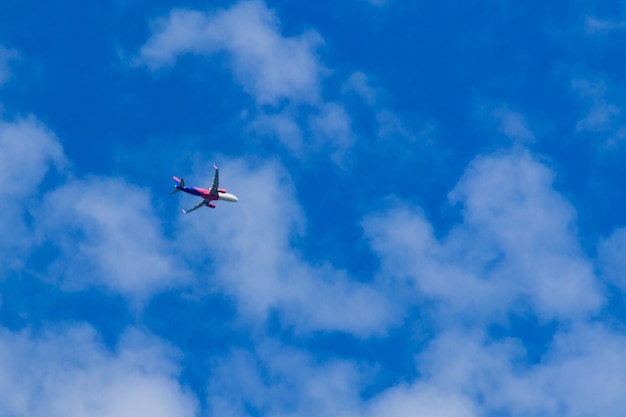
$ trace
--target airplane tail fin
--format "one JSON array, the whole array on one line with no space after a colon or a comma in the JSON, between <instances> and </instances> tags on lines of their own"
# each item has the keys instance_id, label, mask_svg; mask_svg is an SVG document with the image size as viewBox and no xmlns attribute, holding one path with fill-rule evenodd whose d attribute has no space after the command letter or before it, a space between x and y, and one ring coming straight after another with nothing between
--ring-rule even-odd
<instances>
[{"instance_id":1,"label":"airplane tail fin","mask_svg":"<svg viewBox=\"0 0 626 417\"><path fill-rule=\"evenodd\" d=\"M178 183L174 186L175 190L171 192L172 195L180 191L185 187L184 179L182 178L180 179L175 176L173 178L176 183Z\"/></svg>"}]
</instances>

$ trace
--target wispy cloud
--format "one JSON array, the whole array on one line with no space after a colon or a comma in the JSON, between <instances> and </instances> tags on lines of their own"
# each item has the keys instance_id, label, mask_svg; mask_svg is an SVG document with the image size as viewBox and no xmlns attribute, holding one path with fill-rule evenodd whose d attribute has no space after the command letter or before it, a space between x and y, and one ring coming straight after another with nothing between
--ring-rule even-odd
<instances>
[{"instance_id":1,"label":"wispy cloud","mask_svg":"<svg viewBox=\"0 0 626 417\"><path fill-rule=\"evenodd\" d=\"M396 303L418 303L422 309L433 308L432 317L437 323L428 344L409 343L408 348L415 357L416 378L394 382L384 390L364 399L361 395L368 373L348 362L313 363L307 355L265 341L253 352L238 350L217 361L207 401L212 412L243 416L250 408L269 417L291 412L306 415L324 414L330 409L340 416L435 415L447 416L508 415L549 415L581 417L600 409L604 415L619 416L625 404L620 388L626 383L626 361L620 353L626 346L626 336L622 330L599 322L597 314L604 301L600 278L595 275L593 263L580 249L576 232L574 208L552 187L553 172L537 157L521 148L475 158L451 194L451 201L462 205L463 220L446 235L439 238L421 211L407 206L365 218L364 228L382 262L380 274L397 285L394 292ZM522 334L509 321L512 316L538 318L538 323L558 323L542 343L539 337ZM609 240L608 261L615 261L622 236L621 231ZM494 324L506 329L502 337L491 333ZM414 283L413 293L402 281ZM425 318L411 317L410 324ZM256 279L265 275L257 272Z\"/></svg>"},{"instance_id":2,"label":"wispy cloud","mask_svg":"<svg viewBox=\"0 0 626 417\"><path fill-rule=\"evenodd\" d=\"M272 135L277 138L279 142L293 153L296 157L303 158L306 151L305 135L301 126L297 121L297 110L293 106L289 106L278 113L267 113L259 115L252 124L252 127L257 134L262 135Z\"/></svg>"},{"instance_id":3,"label":"wispy cloud","mask_svg":"<svg viewBox=\"0 0 626 417\"><path fill-rule=\"evenodd\" d=\"M211 256L206 265L212 272L207 277L222 291L235 297L241 314L249 321L263 323L271 312L278 312L281 321L286 325L295 327L298 331L331 330L345 331L364 336L385 332L394 320L396 309L377 285L354 282L345 271L339 270L328 264L310 264L292 245L303 231L305 220L295 197L295 190L284 170L277 163L267 163L254 167L243 161L232 161L221 166L241 201L238 205L218 207L220 220L212 226L210 234L205 233L201 225L205 220L198 216L183 219L181 241L188 256Z\"/></svg>"},{"instance_id":4,"label":"wispy cloud","mask_svg":"<svg viewBox=\"0 0 626 417\"><path fill-rule=\"evenodd\" d=\"M528 144L534 141L534 136L529 126L525 116L521 113L511 110L506 106L502 106L493 110L493 116L499 123L499 131L509 138L521 144Z\"/></svg>"},{"instance_id":5,"label":"wispy cloud","mask_svg":"<svg viewBox=\"0 0 626 417\"><path fill-rule=\"evenodd\" d=\"M109 31L115 26L122 42L139 34L125 29L154 14L154 6L140 1L89 32L103 43L81 40L81 65L56 65L75 52L65 41L30 45L40 68L19 76L36 84L1 90L16 101L3 105L9 115L32 103L68 136L66 161L60 139L33 117L0 122L0 254L3 304L0 309L0 415L103 416L335 416L339 417L436 416L622 416L626 407L626 333L622 327L620 292L626 293L625 228L606 233L595 253L586 222L576 220L597 207L576 193L547 159L523 147L541 147L559 168L571 147L532 142L543 121L560 141L563 133L624 139L618 66L596 49L596 41L620 39L623 22L587 19L587 33L611 35L591 38L583 33L579 9L544 8L541 13L521 2L505 2L487 11L463 6L451 13L439 5L376 9L393 1L326 2L322 9L296 2L282 3L276 10L256 1L218 2L225 8L165 10L138 54L139 72L108 71L100 46L114 44ZM240 197L240 203L163 217L163 205L189 207L198 200L182 193L172 197L155 180L194 151L217 147L222 140L237 141L238 159L198 157L202 164L190 170L206 182L213 161L222 168L222 184ZM180 140L143 146L156 130L144 128L162 113L149 106L141 117L108 118L116 108L138 108L158 95L160 103L172 102L174 85L191 65L223 67L234 82L219 85L231 102L216 101L211 115L194 103L160 122L158 135L180 135ZM512 104L484 106L491 130L481 145L506 138L512 149L476 156L475 127L465 105L477 94L500 94ZM117 173L95 175L81 157L79 144L91 129L129 155L125 167L102 160L102 167ZM34 16L43 25L7 25L8 33L24 43L48 34L57 19ZM411 165L435 133L449 159ZM352 159L357 162L335 179L316 162L331 155L340 167ZM73 123L64 104L99 103L85 111L89 123ZM593 69L564 86L561 68L587 64ZM0 84L10 79L15 68L0 48ZM171 71L155 93L145 71ZM194 70L186 85L200 91L211 81ZM133 320L182 347L180 353L147 331L132 327ZM28 300L29 308L10 310L14 292ZM113 298L122 314L87 304L94 298L108 306ZM98 331L84 324L41 324L56 320L92 320ZM67 34L87 33L70 24L75 20L91 27L89 20L66 18ZM385 13L345 22L357 9ZM30 274L54 284L32 292ZM127 303L146 301L140 315L127 314ZM183 285L194 291L193 301L171 290ZM232 110L236 126L215 119ZM610 213L601 230L609 230L620 214ZM73 306L39 303L49 296L60 303L75 299ZM323 21L324 33L299 28ZM155 179L154 190L137 184L137 179ZM94 16L111 16L111 10L100 6ZM96 80L105 84L76 93ZM216 135L205 142L208 124ZM307 204L323 194L324 204ZM333 211L332 198L345 205ZM544 32L557 31L563 42ZM426 128L413 128L426 117ZM278 145L261 142L269 135ZM262 161L269 152L277 159Z\"/></svg>"},{"instance_id":6,"label":"wispy cloud","mask_svg":"<svg viewBox=\"0 0 626 417\"><path fill-rule=\"evenodd\" d=\"M319 113L312 115L309 121L314 135L316 138L316 146L323 148L330 147L329 153L337 164L341 164L345 159L347 150L351 148L356 139L352 131L350 118L344 107L340 104L336 103L327 103L321 108Z\"/></svg>"},{"instance_id":7,"label":"wispy cloud","mask_svg":"<svg viewBox=\"0 0 626 417\"><path fill-rule=\"evenodd\" d=\"M253 96L259 104L277 104L284 99L297 102L314 103L320 99L320 80L323 69L316 55L316 50L321 43L321 38L316 32L310 31L296 37L283 37L280 32L280 26L278 18L263 2L254 0L240 2L227 9L218 11L213 14L181 9L171 11L168 17L156 22L153 35L141 49L138 61L153 69L171 65L181 54L192 54L211 56L221 52L226 52L237 78L245 90Z\"/></svg>"},{"instance_id":8,"label":"wispy cloud","mask_svg":"<svg viewBox=\"0 0 626 417\"><path fill-rule=\"evenodd\" d=\"M600 266L603 272L603 277L611 284L617 288L623 293L626 293L626 259L623 253L623 248L626 247L626 228L621 228L616 230L607 238L601 241L598 250L599 260Z\"/></svg>"},{"instance_id":9,"label":"wispy cloud","mask_svg":"<svg viewBox=\"0 0 626 417\"><path fill-rule=\"evenodd\" d=\"M383 416L388 409L396 409L405 412L395 415L414 415L418 411L428 414L458 416L493 415L504 414L513 416L548 415L580 417L600 411L605 415L618 417L625 402L619 391L626 381L624 377L626 362L619 353L626 343L624 335L597 325L577 325L572 329L557 333L541 362L533 365L524 365L526 352L517 340L490 341L482 333L454 330L443 333L424 351L418 355L417 362L423 376L420 380L408 386L399 386L391 388L374 400L374 416Z\"/></svg>"},{"instance_id":10,"label":"wispy cloud","mask_svg":"<svg viewBox=\"0 0 626 417\"><path fill-rule=\"evenodd\" d=\"M611 129L614 125L616 119L621 112L619 107L612 103L607 98L608 88L605 81L599 80L576 79L572 82L572 86L575 92L578 93L580 100L587 105L587 113L578 123L576 127L578 131L582 131L586 130L593 131L606 131Z\"/></svg>"},{"instance_id":11,"label":"wispy cloud","mask_svg":"<svg viewBox=\"0 0 626 417\"><path fill-rule=\"evenodd\" d=\"M33 116L13 121L0 120L0 209L3 214L0 220L0 227L3 232L0 238L0 259L6 267L5 271L14 270L23 265L26 255L32 244L32 235L27 225L26 220L27 206L37 205L37 196L44 191L39 188L46 174L55 167L61 168L67 164L62 148L54 134Z\"/></svg>"},{"instance_id":12,"label":"wispy cloud","mask_svg":"<svg viewBox=\"0 0 626 417\"><path fill-rule=\"evenodd\" d=\"M19 55L17 51L4 47L0 45L0 87L8 80L11 74L10 67L10 62L18 57Z\"/></svg>"},{"instance_id":13,"label":"wispy cloud","mask_svg":"<svg viewBox=\"0 0 626 417\"><path fill-rule=\"evenodd\" d=\"M475 115L485 132L496 137L501 135L508 140L502 141L505 146L513 144L524 146L529 146L535 143L535 124L530 121L536 122L536 118L531 118L532 114L526 114L514 108L511 104L497 100L485 98L479 98L476 102L476 108Z\"/></svg>"},{"instance_id":14,"label":"wispy cloud","mask_svg":"<svg viewBox=\"0 0 626 417\"><path fill-rule=\"evenodd\" d=\"M53 133L43 124L32 116L14 121L0 121L0 145L2 152L0 152L0 193L17 197L24 197L36 193L38 186L48 171L55 166L60 167L66 164L62 147Z\"/></svg>"},{"instance_id":15,"label":"wispy cloud","mask_svg":"<svg viewBox=\"0 0 626 417\"><path fill-rule=\"evenodd\" d=\"M360 372L354 364L338 359L325 361L321 363L306 353L285 347L274 341L264 341L252 352L239 349L216 362L213 372L215 376L209 386L208 405L212 415L246 416L251 411L267 416L296 415L305 417L331 414L337 416L353 416L352 412L359 411L358 390L362 383Z\"/></svg>"},{"instance_id":16,"label":"wispy cloud","mask_svg":"<svg viewBox=\"0 0 626 417\"><path fill-rule=\"evenodd\" d=\"M391 415L401 417L407 417L419 415L425 415L443 417L473 417L479 414L479 409L467 395L425 383L417 383L409 385L400 385L386 391L372 400L366 415L373 417L381 417Z\"/></svg>"},{"instance_id":17,"label":"wispy cloud","mask_svg":"<svg viewBox=\"0 0 626 417\"><path fill-rule=\"evenodd\" d=\"M589 78L580 77L572 79L572 87L577 96L583 110L583 115L578 121L576 125L576 129L578 133L590 133L598 136L602 138L602 144L608 148L614 148L620 145L626 137L626 129L623 122L622 104L619 100L619 95L613 93L617 85L604 78Z\"/></svg>"},{"instance_id":18,"label":"wispy cloud","mask_svg":"<svg viewBox=\"0 0 626 417\"><path fill-rule=\"evenodd\" d=\"M4 214L0 222L3 232L0 242L6 272L19 270L28 272L60 284L65 289L83 289L90 286L100 286L142 302L157 291L186 283L185 267L177 263L175 255L167 246L160 222L155 214L150 192L118 179L93 177L82 181L69 179L71 162L66 159L63 148L54 133L33 116L15 121L0 121L0 206ZM64 175L49 181L46 188L40 187L46 175L55 168L63 171Z\"/></svg>"},{"instance_id":19,"label":"wispy cloud","mask_svg":"<svg viewBox=\"0 0 626 417\"><path fill-rule=\"evenodd\" d=\"M100 286L130 297L135 301L143 301L151 295L163 289L182 285L186 282L185 267L176 260L176 251L171 251L161 229L161 224L154 211L149 192L119 179L101 178L92 178L86 180L69 182L46 194L41 205L33 211L37 236L40 243L47 251L54 247L59 253L59 258L51 263L46 274L48 279L59 282L63 288L70 290L84 289L89 286Z\"/></svg>"},{"instance_id":20,"label":"wispy cloud","mask_svg":"<svg viewBox=\"0 0 626 417\"><path fill-rule=\"evenodd\" d=\"M607 20L599 19L595 17L588 17L585 21L585 28L588 34L605 33L615 31L621 31L626 30L626 21Z\"/></svg>"},{"instance_id":21,"label":"wispy cloud","mask_svg":"<svg viewBox=\"0 0 626 417\"><path fill-rule=\"evenodd\" d=\"M344 83L343 90L347 92L352 91L358 94L366 103L373 106L376 102L378 94L375 88L370 85L370 82L366 74L360 71L358 71L349 76L348 80Z\"/></svg>"},{"instance_id":22,"label":"wispy cloud","mask_svg":"<svg viewBox=\"0 0 626 417\"><path fill-rule=\"evenodd\" d=\"M168 16L155 22L152 36L142 47L137 61L153 70L172 66L180 55L192 54L209 58L226 57L236 79L246 92L252 96L258 107L250 110L254 117L250 124L255 133L276 139L298 158L330 151L336 164L344 165L349 151L356 142L351 123L351 118L344 104L339 100L326 101L322 93L322 82L328 73L317 53L323 41L318 32L308 31L296 36L286 36L282 35L279 17L261 1L241 1L229 8L216 11L212 13L180 9L172 10ZM351 76L344 87L344 91L354 91L368 101L374 100L373 89L368 87L366 77L358 72Z\"/></svg>"},{"instance_id":23,"label":"wispy cloud","mask_svg":"<svg viewBox=\"0 0 626 417\"><path fill-rule=\"evenodd\" d=\"M552 173L524 150L476 158L450 196L451 200L463 205L463 222L442 239L436 238L432 227L421 212L404 207L393 210L385 215L368 217L364 224L375 250L382 258L386 274L413 282L419 295L442 303L440 313L459 313L466 319L474 317L480 320L491 320L522 305L545 319L578 317L594 311L601 304L601 295L593 273L592 265L578 246L574 224L575 212L565 199L551 189Z\"/></svg>"},{"instance_id":24,"label":"wispy cloud","mask_svg":"<svg viewBox=\"0 0 626 417\"><path fill-rule=\"evenodd\" d=\"M158 417L181 416L196 416L197 400L178 382L179 370L175 357L175 351L159 340L136 329L129 329L121 336L115 351L109 351L102 343L93 329L86 325L74 325L66 327L47 328L40 332L12 332L4 328L0 328L0 365L3 370L0 380L0 414L16 416L45 415L55 417L76 417L88 415L103 417L132 416L145 413Z\"/></svg>"}]
</instances>

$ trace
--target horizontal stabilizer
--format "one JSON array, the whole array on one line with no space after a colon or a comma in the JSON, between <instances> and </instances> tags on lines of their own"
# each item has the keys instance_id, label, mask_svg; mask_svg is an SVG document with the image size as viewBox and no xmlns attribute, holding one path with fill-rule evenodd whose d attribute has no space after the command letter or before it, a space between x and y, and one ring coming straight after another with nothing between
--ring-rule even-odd
<instances>
[{"instance_id":1,"label":"horizontal stabilizer","mask_svg":"<svg viewBox=\"0 0 626 417\"><path fill-rule=\"evenodd\" d=\"M178 177L174 176L173 178L177 184L174 186L175 190L171 192L172 195L180 191L185 187L184 178L179 179Z\"/></svg>"}]
</instances>

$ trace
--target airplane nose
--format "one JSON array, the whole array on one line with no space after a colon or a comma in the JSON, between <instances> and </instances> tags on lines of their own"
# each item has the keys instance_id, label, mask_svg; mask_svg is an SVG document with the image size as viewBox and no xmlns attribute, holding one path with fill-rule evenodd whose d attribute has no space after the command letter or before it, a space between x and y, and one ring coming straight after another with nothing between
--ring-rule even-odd
<instances>
[{"instance_id":1,"label":"airplane nose","mask_svg":"<svg viewBox=\"0 0 626 417\"><path fill-rule=\"evenodd\" d=\"M222 200L230 202L237 202L239 201L237 197L234 195L230 193L224 193L220 194L220 200Z\"/></svg>"}]
</instances>

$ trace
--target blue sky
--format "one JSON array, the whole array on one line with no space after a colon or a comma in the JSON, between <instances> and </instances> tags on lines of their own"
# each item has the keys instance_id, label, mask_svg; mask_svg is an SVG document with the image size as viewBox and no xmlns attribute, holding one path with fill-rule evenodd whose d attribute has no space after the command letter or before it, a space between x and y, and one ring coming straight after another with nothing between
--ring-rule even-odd
<instances>
[{"instance_id":1,"label":"blue sky","mask_svg":"<svg viewBox=\"0 0 626 417\"><path fill-rule=\"evenodd\" d=\"M626 406L626 330L624 296L626 292L626 200L621 189L626 175L624 49L626 38L626 8L622 2L402 2L398 0L361 0L308 2L242 1L29 2L6 0L0 6L0 252L0 416L344 416L621 416ZM170 196L173 174L198 187L210 184L213 163L221 166L221 184L241 200L184 216L180 210L198 202L190 195Z\"/></svg>"}]
</instances>

